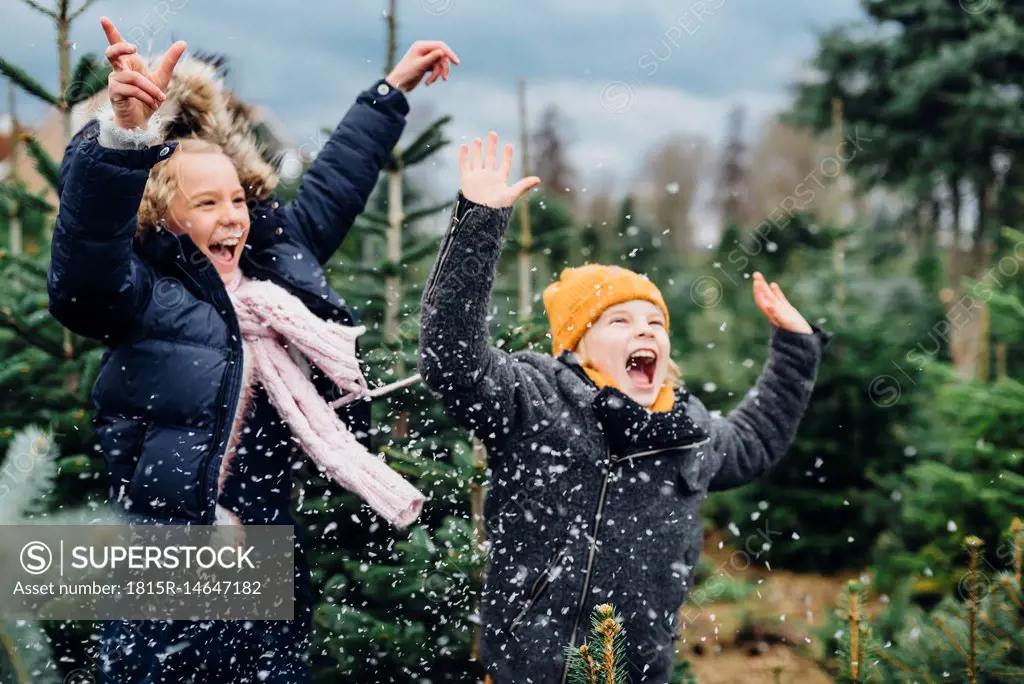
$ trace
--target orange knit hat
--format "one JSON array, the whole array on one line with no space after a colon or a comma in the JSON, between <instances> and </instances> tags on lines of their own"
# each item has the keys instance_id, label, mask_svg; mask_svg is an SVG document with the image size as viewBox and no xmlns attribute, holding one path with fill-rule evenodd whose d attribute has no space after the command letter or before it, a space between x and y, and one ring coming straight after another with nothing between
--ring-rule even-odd
<instances>
[{"instance_id":1,"label":"orange knit hat","mask_svg":"<svg viewBox=\"0 0 1024 684\"><path fill-rule=\"evenodd\" d=\"M548 286L543 293L543 301L551 325L552 341L552 355L557 356L564 350L573 350L586 332L590 324L597 320L606 309L617 304L637 299L649 301L658 307L665 317L666 329L669 321L668 309L659 290L649 279L630 270L617 266L591 264L580 267L563 269L558 280Z\"/></svg>"}]
</instances>

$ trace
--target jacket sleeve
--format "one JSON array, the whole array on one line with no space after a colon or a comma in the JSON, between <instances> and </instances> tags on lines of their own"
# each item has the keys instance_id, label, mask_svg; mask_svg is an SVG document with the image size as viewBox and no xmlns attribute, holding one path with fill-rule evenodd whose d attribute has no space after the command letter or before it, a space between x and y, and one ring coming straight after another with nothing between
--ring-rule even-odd
<instances>
[{"instance_id":1,"label":"jacket sleeve","mask_svg":"<svg viewBox=\"0 0 1024 684\"><path fill-rule=\"evenodd\" d=\"M325 263L341 244L356 218L363 211L382 169L401 136L409 106L403 93L382 79L370 88L362 92L340 122L303 177L295 198L279 210L288 224L297 228L301 239L321 264Z\"/></svg>"},{"instance_id":2,"label":"jacket sleeve","mask_svg":"<svg viewBox=\"0 0 1024 684\"><path fill-rule=\"evenodd\" d=\"M791 332L772 326L769 357L754 387L740 404L725 417L713 418L711 424L711 448L719 465L709 484L710 492L744 486L776 465L788 448L811 397L819 364L832 335L812 326L815 332L808 334Z\"/></svg>"},{"instance_id":3,"label":"jacket sleeve","mask_svg":"<svg viewBox=\"0 0 1024 684\"><path fill-rule=\"evenodd\" d=\"M144 306L152 285L149 267L134 253L132 246L136 225L136 216L150 169L173 152L175 143L148 145L158 140L158 130L118 130L110 120L90 123L87 134L77 137L68 146L60 168L59 207L52 241L47 283L50 314L64 326L78 334L111 344L130 327Z\"/></svg>"},{"instance_id":4,"label":"jacket sleeve","mask_svg":"<svg viewBox=\"0 0 1024 684\"><path fill-rule=\"evenodd\" d=\"M421 327L418 366L426 386L442 403L449 417L458 425L473 432L486 443L498 441L527 427L538 429L543 420L544 396L552 396L551 382L536 368L491 345L488 321L492 289L503 236L512 212L511 208L496 209L474 203L460 193L421 302Z\"/></svg>"}]
</instances>

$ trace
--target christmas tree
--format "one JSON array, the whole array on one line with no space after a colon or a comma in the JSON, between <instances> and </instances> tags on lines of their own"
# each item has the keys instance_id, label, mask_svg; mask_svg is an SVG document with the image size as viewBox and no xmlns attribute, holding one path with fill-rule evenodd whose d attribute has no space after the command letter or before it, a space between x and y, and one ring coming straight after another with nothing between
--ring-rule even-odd
<instances>
[{"instance_id":1,"label":"christmas tree","mask_svg":"<svg viewBox=\"0 0 1024 684\"><path fill-rule=\"evenodd\" d=\"M950 364L928 358L922 359L923 376L930 378L935 387L920 420L908 426L907 439L916 454L902 478L888 477L879 481L899 504L887 532L880 539L875 560L883 589L890 578L913 576L915 595L936 599L954 591L968 559L957 537L968 530L986 542L984 560L990 567L1000 566L998 538L1019 510L1024 491L1021 436L1024 432L1024 385L1019 371L1024 345L1024 303L1022 281L1015 268L1010 273L1014 246L1022 244L1024 233L1006 228L1004 250L996 255L997 266L985 280L967 282L966 291L974 294L964 316L981 316L988 322L982 350L990 358L979 366L996 370L973 379L963 379Z\"/></svg>"},{"instance_id":2,"label":"christmas tree","mask_svg":"<svg viewBox=\"0 0 1024 684\"><path fill-rule=\"evenodd\" d=\"M982 540L972 534L963 540L969 557L967 572L960 578L958 594L945 596L930 612L907 601L897 601L873 623L863 620L849 620L839 639L839 648L831 650L838 682L969 682L973 684L1005 683L1024 680L1024 593L1021 589L1022 558L1024 554L1024 532L1019 518L1010 527L1010 542L1003 547L1012 566L995 569L984 565Z\"/></svg>"}]
</instances>

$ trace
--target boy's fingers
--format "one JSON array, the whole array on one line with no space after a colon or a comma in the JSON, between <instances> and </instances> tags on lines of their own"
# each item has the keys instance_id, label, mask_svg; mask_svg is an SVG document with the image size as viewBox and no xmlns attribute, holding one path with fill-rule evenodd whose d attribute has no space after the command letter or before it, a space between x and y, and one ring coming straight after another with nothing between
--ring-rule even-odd
<instances>
[{"instance_id":1,"label":"boy's fingers","mask_svg":"<svg viewBox=\"0 0 1024 684\"><path fill-rule=\"evenodd\" d=\"M500 171L503 178L507 179L511 171L514 153L513 146L507 143L504 148L502 166L501 164Z\"/></svg>"},{"instance_id":2,"label":"boy's fingers","mask_svg":"<svg viewBox=\"0 0 1024 684\"><path fill-rule=\"evenodd\" d=\"M540 178L536 176L530 176L519 181L510 189L513 199L517 199L541 182Z\"/></svg>"},{"instance_id":3,"label":"boy's fingers","mask_svg":"<svg viewBox=\"0 0 1024 684\"><path fill-rule=\"evenodd\" d=\"M773 292L780 301L788 305L790 305L780 286L776 283L772 282L771 287Z\"/></svg>"},{"instance_id":4,"label":"boy's fingers","mask_svg":"<svg viewBox=\"0 0 1024 684\"><path fill-rule=\"evenodd\" d=\"M482 142L480 138L474 138L473 143L470 168L474 170L480 169L482 166Z\"/></svg>"},{"instance_id":5,"label":"boy's fingers","mask_svg":"<svg viewBox=\"0 0 1024 684\"><path fill-rule=\"evenodd\" d=\"M120 42L125 42L111 20L105 16L100 17L101 25L106 35L109 44L113 45Z\"/></svg>"},{"instance_id":6,"label":"boy's fingers","mask_svg":"<svg viewBox=\"0 0 1024 684\"><path fill-rule=\"evenodd\" d=\"M488 136L485 161L485 168L495 168L496 164L496 159L498 139L496 132L491 131Z\"/></svg>"}]
</instances>

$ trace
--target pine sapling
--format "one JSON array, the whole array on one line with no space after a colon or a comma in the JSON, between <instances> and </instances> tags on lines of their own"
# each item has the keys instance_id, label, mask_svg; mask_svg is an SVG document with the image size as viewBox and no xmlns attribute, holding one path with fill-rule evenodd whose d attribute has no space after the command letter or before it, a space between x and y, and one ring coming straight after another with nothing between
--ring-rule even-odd
<instances>
[{"instance_id":1,"label":"pine sapling","mask_svg":"<svg viewBox=\"0 0 1024 684\"><path fill-rule=\"evenodd\" d=\"M967 673L969 684L976 684L976 661L977 651L976 647L978 602L977 569L978 552L984 542L979 538L972 535L965 539L969 549L970 559L970 594L967 602L968 618L968 652Z\"/></svg>"},{"instance_id":2,"label":"pine sapling","mask_svg":"<svg viewBox=\"0 0 1024 684\"><path fill-rule=\"evenodd\" d=\"M622 640L623 628L612 604L601 604L595 608L592 618L592 628L589 640L579 647L569 646L565 649L571 684L626 684L627 680L625 669L619 666L624 656Z\"/></svg>"},{"instance_id":3,"label":"pine sapling","mask_svg":"<svg viewBox=\"0 0 1024 684\"><path fill-rule=\"evenodd\" d=\"M1022 522L1019 517L1015 517L1012 522L1010 529L1013 536L1014 553L1013 560L1015 586L1019 589L1024 588L1021 586L1022 576L1022 561L1024 561L1024 532Z\"/></svg>"}]
</instances>

